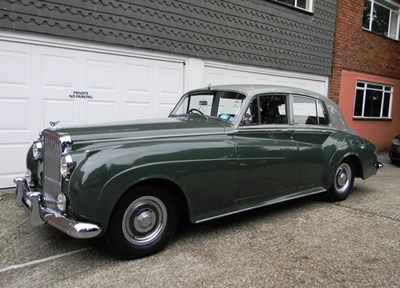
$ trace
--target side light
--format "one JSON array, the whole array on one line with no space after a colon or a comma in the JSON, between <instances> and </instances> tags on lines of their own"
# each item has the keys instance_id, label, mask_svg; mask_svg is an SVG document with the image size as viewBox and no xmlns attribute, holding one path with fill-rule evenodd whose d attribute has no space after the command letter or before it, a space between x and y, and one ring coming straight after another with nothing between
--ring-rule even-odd
<instances>
[{"instance_id":1,"label":"side light","mask_svg":"<svg viewBox=\"0 0 400 288\"><path fill-rule=\"evenodd\" d=\"M67 198L65 194L64 193L60 193L57 198L56 205L57 203L57 207L61 212L65 212L67 207Z\"/></svg>"},{"instance_id":2,"label":"side light","mask_svg":"<svg viewBox=\"0 0 400 288\"><path fill-rule=\"evenodd\" d=\"M64 179L69 179L69 178L71 175L74 165L71 155L67 153L65 153L61 156L60 165L60 172Z\"/></svg>"},{"instance_id":3,"label":"side light","mask_svg":"<svg viewBox=\"0 0 400 288\"><path fill-rule=\"evenodd\" d=\"M41 141L41 140L37 139L39 140L35 140L33 144L33 156L35 160L41 160L43 157L43 145Z\"/></svg>"}]
</instances>

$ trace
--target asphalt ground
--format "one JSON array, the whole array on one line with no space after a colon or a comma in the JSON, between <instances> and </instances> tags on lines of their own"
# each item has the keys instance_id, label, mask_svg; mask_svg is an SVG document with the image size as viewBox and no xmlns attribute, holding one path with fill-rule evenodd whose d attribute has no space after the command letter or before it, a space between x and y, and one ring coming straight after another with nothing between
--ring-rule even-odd
<instances>
[{"instance_id":1,"label":"asphalt ground","mask_svg":"<svg viewBox=\"0 0 400 288\"><path fill-rule=\"evenodd\" d=\"M328 203L322 195L309 197L275 205L196 225L184 225L180 227L169 246L160 253L146 258L129 261L120 260L109 251L102 240L75 240L47 225L37 228L31 226L23 209L14 205L14 195L11 190L0 190L0 287L293 287L400 287L400 166L390 165L386 153L382 153L378 156L385 166L377 175L364 181L357 179L351 195L345 201L338 203Z\"/></svg>"}]
</instances>

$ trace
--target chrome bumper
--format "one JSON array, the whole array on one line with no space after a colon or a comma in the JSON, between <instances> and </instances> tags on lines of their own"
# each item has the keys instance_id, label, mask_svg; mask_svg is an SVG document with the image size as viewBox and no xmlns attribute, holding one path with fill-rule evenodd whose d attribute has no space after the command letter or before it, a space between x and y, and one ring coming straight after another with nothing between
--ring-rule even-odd
<instances>
[{"instance_id":1,"label":"chrome bumper","mask_svg":"<svg viewBox=\"0 0 400 288\"><path fill-rule=\"evenodd\" d=\"M31 224L34 226L38 226L47 223L72 237L82 239L92 238L97 236L101 233L102 229L97 225L89 223L79 222L68 218L43 206L42 199L42 192L31 191L25 178L20 177L13 180L16 185L16 205L19 206L24 207L30 217Z\"/></svg>"}]
</instances>

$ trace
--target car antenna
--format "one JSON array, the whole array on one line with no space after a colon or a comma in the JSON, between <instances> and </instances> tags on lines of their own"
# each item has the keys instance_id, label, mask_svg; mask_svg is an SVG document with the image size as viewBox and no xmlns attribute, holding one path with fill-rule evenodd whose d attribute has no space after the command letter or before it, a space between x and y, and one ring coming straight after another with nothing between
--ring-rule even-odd
<instances>
[{"instance_id":1,"label":"car antenna","mask_svg":"<svg viewBox=\"0 0 400 288\"><path fill-rule=\"evenodd\" d=\"M208 86L208 90L211 90L211 86L212 84L211 82Z\"/></svg>"}]
</instances>

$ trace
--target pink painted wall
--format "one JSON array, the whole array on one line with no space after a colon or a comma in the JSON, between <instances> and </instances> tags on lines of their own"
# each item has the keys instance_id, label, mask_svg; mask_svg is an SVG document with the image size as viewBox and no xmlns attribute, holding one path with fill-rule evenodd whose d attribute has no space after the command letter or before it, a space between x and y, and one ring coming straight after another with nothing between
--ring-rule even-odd
<instances>
[{"instance_id":1,"label":"pink painted wall","mask_svg":"<svg viewBox=\"0 0 400 288\"><path fill-rule=\"evenodd\" d=\"M361 136L367 139L376 145L378 151L388 150L394 136L400 133L400 80L360 73L342 70L340 80L339 106L344 114L347 124L356 131ZM356 81L366 81L375 83L391 85L394 86L394 94L392 100L391 120L367 120L353 119L355 93L356 91Z\"/></svg>"}]
</instances>

